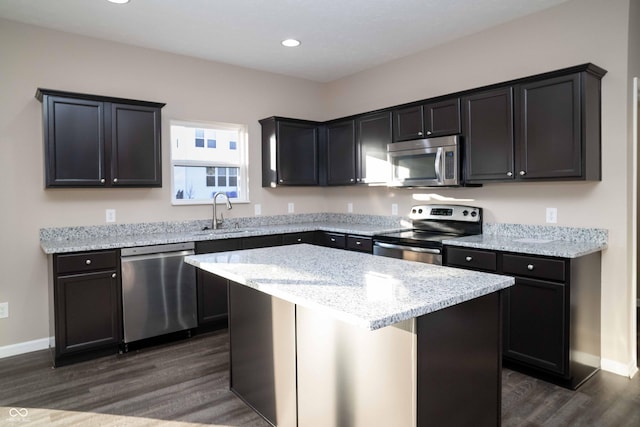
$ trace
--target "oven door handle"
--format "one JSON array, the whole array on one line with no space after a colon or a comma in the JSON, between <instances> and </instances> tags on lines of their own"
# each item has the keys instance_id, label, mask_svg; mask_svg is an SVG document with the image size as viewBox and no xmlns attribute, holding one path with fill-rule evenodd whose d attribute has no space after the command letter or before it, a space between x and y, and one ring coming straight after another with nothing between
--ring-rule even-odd
<instances>
[{"instance_id":1,"label":"oven door handle","mask_svg":"<svg viewBox=\"0 0 640 427\"><path fill-rule=\"evenodd\" d=\"M412 252L425 253L434 254L438 255L442 253L440 249L424 248L409 246L393 244L381 242L375 242L374 245L387 249L392 249L408 251Z\"/></svg>"}]
</instances>

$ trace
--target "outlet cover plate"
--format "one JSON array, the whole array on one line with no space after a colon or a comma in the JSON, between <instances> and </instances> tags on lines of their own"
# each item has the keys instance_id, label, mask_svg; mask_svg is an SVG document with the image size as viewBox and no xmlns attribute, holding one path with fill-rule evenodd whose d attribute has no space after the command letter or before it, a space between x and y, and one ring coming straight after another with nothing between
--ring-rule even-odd
<instances>
[{"instance_id":1,"label":"outlet cover plate","mask_svg":"<svg viewBox=\"0 0 640 427\"><path fill-rule=\"evenodd\" d=\"M8 302L2 302L4 303L0 303L0 318L8 318L9 316L9 307Z\"/></svg>"}]
</instances>

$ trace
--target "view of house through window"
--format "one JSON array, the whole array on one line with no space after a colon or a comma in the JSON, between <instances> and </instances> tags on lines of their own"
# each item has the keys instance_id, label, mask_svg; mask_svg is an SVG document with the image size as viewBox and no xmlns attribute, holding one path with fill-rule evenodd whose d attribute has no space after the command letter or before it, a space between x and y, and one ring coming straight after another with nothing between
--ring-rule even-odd
<instances>
[{"instance_id":1,"label":"view of house through window","mask_svg":"<svg viewBox=\"0 0 640 427\"><path fill-rule=\"evenodd\" d=\"M247 168L246 153L247 137L246 126L242 125L219 123L199 123L179 122L171 121L171 128L172 198L172 204L189 204L210 203L213 196L216 192L223 192L233 201L248 201L247 186Z\"/></svg>"}]
</instances>

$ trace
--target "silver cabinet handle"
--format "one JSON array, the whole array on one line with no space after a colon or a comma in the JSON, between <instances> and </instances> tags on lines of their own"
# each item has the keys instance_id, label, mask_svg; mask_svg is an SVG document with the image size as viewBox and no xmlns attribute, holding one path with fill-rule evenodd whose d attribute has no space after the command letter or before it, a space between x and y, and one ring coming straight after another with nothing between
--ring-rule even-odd
<instances>
[{"instance_id":1,"label":"silver cabinet handle","mask_svg":"<svg viewBox=\"0 0 640 427\"><path fill-rule=\"evenodd\" d=\"M529 264L528 263L527 268L529 271L533 271L534 270L534 266L533 264Z\"/></svg>"},{"instance_id":2,"label":"silver cabinet handle","mask_svg":"<svg viewBox=\"0 0 640 427\"><path fill-rule=\"evenodd\" d=\"M356 241L356 245L361 245L361 242L360 241Z\"/></svg>"},{"instance_id":3,"label":"silver cabinet handle","mask_svg":"<svg viewBox=\"0 0 640 427\"><path fill-rule=\"evenodd\" d=\"M431 135L433 133L431 131L427 131L427 135Z\"/></svg>"},{"instance_id":4,"label":"silver cabinet handle","mask_svg":"<svg viewBox=\"0 0 640 427\"><path fill-rule=\"evenodd\" d=\"M509 177L513 176L513 174L510 170L506 175Z\"/></svg>"},{"instance_id":5,"label":"silver cabinet handle","mask_svg":"<svg viewBox=\"0 0 640 427\"><path fill-rule=\"evenodd\" d=\"M422 130L421 132L420 130L417 134L419 135L417 136L422 136L423 134Z\"/></svg>"},{"instance_id":6,"label":"silver cabinet handle","mask_svg":"<svg viewBox=\"0 0 640 427\"><path fill-rule=\"evenodd\" d=\"M470 256L468 256L464 259L468 262L469 262L473 260L474 259Z\"/></svg>"},{"instance_id":7,"label":"silver cabinet handle","mask_svg":"<svg viewBox=\"0 0 640 427\"><path fill-rule=\"evenodd\" d=\"M354 182L354 179L352 178L351 177L350 182Z\"/></svg>"},{"instance_id":8,"label":"silver cabinet handle","mask_svg":"<svg viewBox=\"0 0 640 427\"><path fill-rule=\"evenodd\" d=\"M299 238L298 237L297 242L302 242L302 240L303 239Z\"/></svg>"},{"instance_id":9,"label":"silver cabinet handle","mask_svg":"<svg viewBox=\"0 0 640 427\"><path fill-rule=\"evenodd\" d=\"M116 179L115 177L113 180L114 183L117 183L118 181L117 177Z\"/></svg>"},{"instance_id":10,"label":"silver cabinet handle","mask_svg":"<svg viewBox=\"0 0 640 427\"><path fill-rule=\"evenodd\" d=\"M526 172L525 171L521 171L520 170L519 175L522 176L526 175Z\"/></svg>"},{"instance_id":11,"label":"silver cabinet handle","mask_svg":"<svg viewBox=\"0 0 640 427\"><path fill-rule=\"evenodd\" d=\"M85 262L86 265L90 265L91 264L91 260L89 259L88 258Z\"/></svg>"},{"instance_id":12,"label":"silver cabinet handle","mask_svg":"<svg viewBox=\"0 0 640 427\"><path fill-rule=\"evenodd\" d=\"M105 179L103 177L100 181L101 183L105 183Z\"/></svg>"},{"instance_id":13,"label":"silver cabinet handle","mask_svg":"<svg viewBox=\"0 0 640 427\"><path fill-rule=\"evenodd\" d=\"M283 181L283 179L280 179L279 182L282 183Z\"/></svg>"},{"instance_id":14,"label":"silver cabinet handle","mask_svg":"<svg viewBox=\"0 0 640 427\"><path fill-rule=\"evenodd\" d=\"M117 277L116 273L113 273L111 277L115 279Z\"/></svg>"},{"instance_id":15,"label":"silver cabinet handle","mask_svg":"<svg viewBox=\"0 0 640 427\"><path fill-rule=\"evenodd\" d=\"M330 238L331 243L332 242L336 242L336 239L334 238Z\"/></svg>"}]
</instances>

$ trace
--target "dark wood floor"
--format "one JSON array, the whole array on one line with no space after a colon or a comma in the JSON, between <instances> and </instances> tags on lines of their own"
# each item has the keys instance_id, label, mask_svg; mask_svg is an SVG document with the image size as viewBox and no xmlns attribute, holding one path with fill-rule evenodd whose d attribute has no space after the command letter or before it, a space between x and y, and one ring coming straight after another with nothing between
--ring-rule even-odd
<instances>
[{"instance_id":1,"label":"dark wood floor","mask_svg":"<svg viewBox=\"0 0 640 427\"><path fill-rule=\"evenodd\" d=\"M0 360L0 425L154 426L193 423L220 426L268 426L228 390L228 338L225 330L131 352L125 355L106 357L52 370L48 351L41 351ZM577 391L570 391L506 369L503 373L503 426L616 426L640 426L640 374L631 380L605 372L599 372Z\"/></svg>"}]
</instances>

